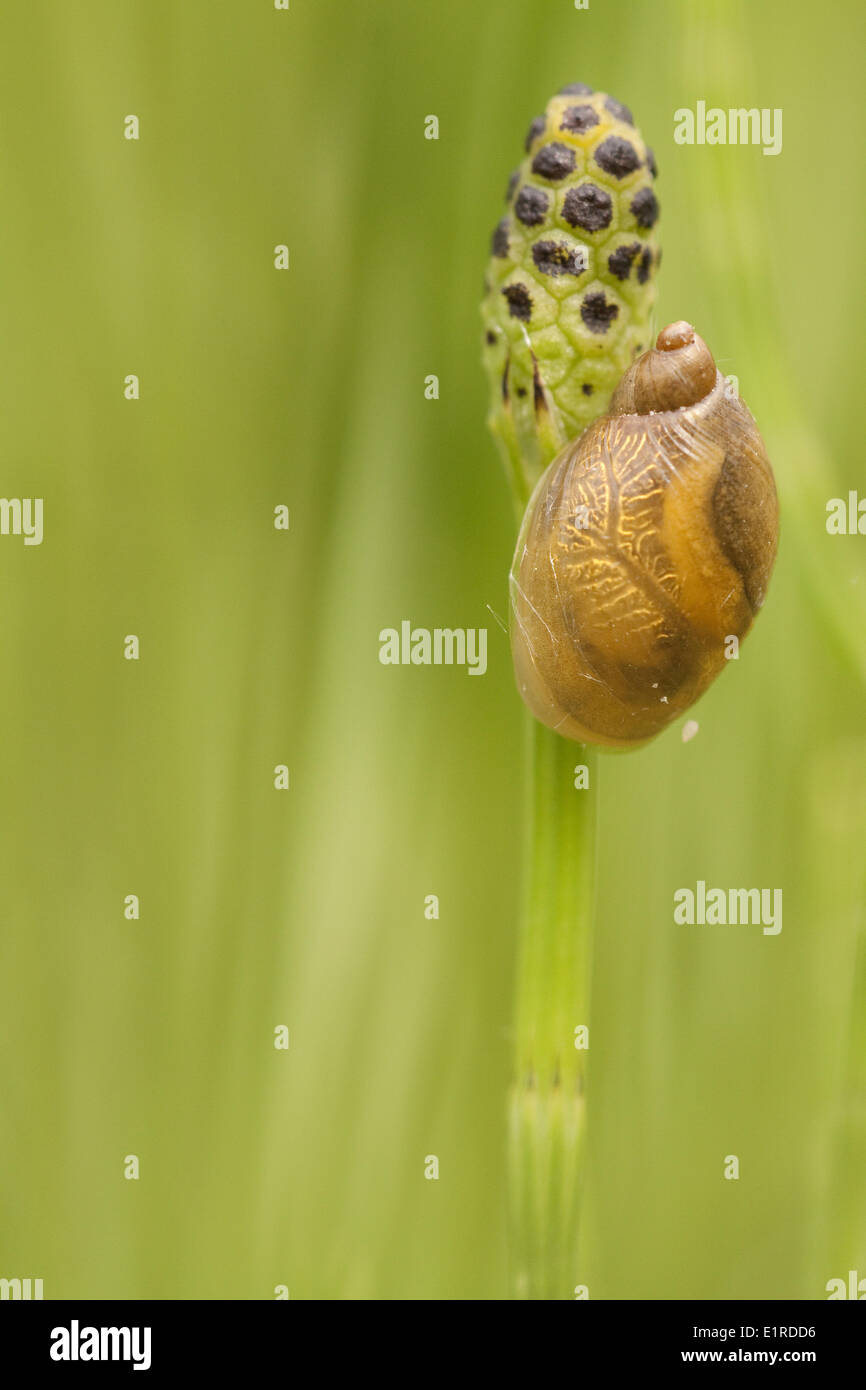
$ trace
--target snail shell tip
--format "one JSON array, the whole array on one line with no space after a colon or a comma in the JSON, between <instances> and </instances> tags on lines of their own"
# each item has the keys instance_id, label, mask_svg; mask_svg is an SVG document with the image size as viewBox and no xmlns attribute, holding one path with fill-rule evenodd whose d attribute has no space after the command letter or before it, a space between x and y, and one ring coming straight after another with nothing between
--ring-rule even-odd
<instances>
[{"instance_id":1,"label":"snail shell tip","mask_svg":"<svg viewBox=\"0 0 866 1390\"><path fill-rule=\"evenodd\" d=\"M672 322L659 332L655 347L660 351L673 351L691 345L695 340L697 335L692 325L683 320Z\"/></svg>"},{"instance_id":2,"label":"snail shell tip","mask_svg":"<svg viewBox=\"0 0 866 1390\"><path fill-rule=\"evenodd\" d=\"M635 413L641 415L671 411L694 405L709 395L716 383L717 369L712 355L702 338L688 322L680 320L667 325L658 335L655 347L644 353L631 367L621 382L612 402L611 413Z\"/></svg>"}]
</instances>

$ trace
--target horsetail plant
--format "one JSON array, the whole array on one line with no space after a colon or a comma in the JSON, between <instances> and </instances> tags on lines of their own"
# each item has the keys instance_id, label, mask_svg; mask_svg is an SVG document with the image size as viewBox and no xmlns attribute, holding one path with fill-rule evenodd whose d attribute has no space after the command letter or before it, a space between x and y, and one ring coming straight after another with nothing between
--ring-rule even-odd
<instances>
[{"instance_id":1,"label":"horsetail plant","mask_svg":"<svg viewBox=\"0 0 866 1390\"><path fill-rule=\"evenodd\" d=\"M629 108L583 84L572 84L551 99L544 114L532 121L526 139L526 158L508 182L507 212L494 230L483 304L484 360L490 383L489 425L500 444L520 515L538 478L561 447L604 412L624 371L650 341L650 320L655 298L654 274L661 258L653 232L659 210L653 187L656 161L635 128Z\"/></svg>"},{"instance_id":2,"label":"horsetail plant","mask_svg":"<svg viewBox=\"0 0 866 1390\"><path fill-rule=\"evenodd\" d=\"M563 88L528 128L525 158L508 183L507 212L494 230L483 304L483 358L490 385L489 425L503 456L517 516L522 517L535 486L558 451L603 413L624 371L649 342L660 252L653 234L659 210L653 187L656 164L624 104L579 82ZM515 1295L530 1298L573 1298L577 1277L577 1239L585 1117L585 1072L596 849L597 772L594 749L565 739L533 720L529 731L528 844L519 938L514 1069L509 1108L509 1188Z\"/></svg>"}]
</instances>

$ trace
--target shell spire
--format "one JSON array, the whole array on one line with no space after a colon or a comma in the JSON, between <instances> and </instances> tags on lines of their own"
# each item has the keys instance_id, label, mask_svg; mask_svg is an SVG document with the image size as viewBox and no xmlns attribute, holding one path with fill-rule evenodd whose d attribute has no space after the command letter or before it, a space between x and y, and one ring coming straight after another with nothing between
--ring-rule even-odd
<instances>
[{"instance_id":1,"label":"shell spire","mask_svg":"<svg viewBox=\"0 0 866 1390\"><path fill-rule=\"evenodd\" d=\"M660 331L655 347L644 353L628 370L613 395L609 409L611 415L635 413L642 415L677 410L697 403L709 395L716 384L718 374L715 362L704 341L686 321L677 321Z\"/></svg>"}]
</instances>

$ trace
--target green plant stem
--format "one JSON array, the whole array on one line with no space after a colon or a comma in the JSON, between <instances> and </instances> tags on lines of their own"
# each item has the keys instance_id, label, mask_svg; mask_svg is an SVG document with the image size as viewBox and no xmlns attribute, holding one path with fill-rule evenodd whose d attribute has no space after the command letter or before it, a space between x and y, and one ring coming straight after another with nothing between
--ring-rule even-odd
<instances>
[{"instance_id":1,"label":"green plant stem","mask_svg":"<svg viewBox=\"0 0 866 1390\"><path fill-rule=\"evenodd\" d=\"M578 1279L577 1239L586 1100L585 1081L586 1050L575 1047L575 1028L589 1025L589 993L596 851L596 756L594 750L562 738L533 720L530 728L529 807L529 841L521 922L517 983L515 1072L510 1103L509 1147L514 1289L517 1297L540 1299L572 1298ZM584 791L575 788L575 767L587 766L590 784Z\"/></svg>"}]
</instances>

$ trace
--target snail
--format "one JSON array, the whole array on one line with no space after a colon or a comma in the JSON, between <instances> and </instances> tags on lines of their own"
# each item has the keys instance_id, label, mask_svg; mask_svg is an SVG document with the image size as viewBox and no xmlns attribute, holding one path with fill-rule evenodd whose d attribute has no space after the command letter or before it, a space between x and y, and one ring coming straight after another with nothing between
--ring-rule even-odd
<instances>
[{"instance_id":1,"label":"snail","mask_svg":"<svg viewBox=\"0 0 866 1390\"><path fill-rule=\"evenodd\" d=\"M775 558L778 538L778 505L772 469L758 428L744 403L730 391L705 343L687 322L676 322L663 329L655 344L626 369L603 415L562 448L539 480L524 515L510 576L512 654L518 689L534 716L566 738L617 748L636 747L657 735L706 691L733 649L730 639L745 636L763 602Z\"/></svg>"}]
</instances>

